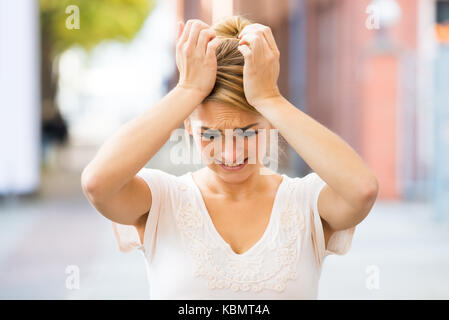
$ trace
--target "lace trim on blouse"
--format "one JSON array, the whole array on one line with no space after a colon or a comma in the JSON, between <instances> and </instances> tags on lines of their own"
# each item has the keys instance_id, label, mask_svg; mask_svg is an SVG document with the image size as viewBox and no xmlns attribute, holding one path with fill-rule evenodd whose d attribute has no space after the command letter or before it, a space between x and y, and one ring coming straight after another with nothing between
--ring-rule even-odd
<instances>
[{"instance_id":1,"label":"lace trim on blouse","mask_svg":"<svg viewBox=\"0 0 449 320\"><path fill-rule=\"evenodd\" d=\"M276 219L273 219L271 229L261 244L254 250L250 249L241 255L231 252L212 232L204 214L198 206L198 202L186 197L180 197L183 199L180 207L175 214L175 220L184 242L194 259L195 269L195 276L207 278L209 289L229 288L235 291L252 291L257 292L263 289L271 289L279 292L285 289L287 281L298 277L296 270L301 248L301 242L300 231L304 229L304 215L298 208L292 205L292 201L283 204L275 210L282 210L276 214ZM286 194L291 195L294 187L292 180L286 180ZM187 185L180 182L178 188L183 191L189 190Z\"/></svg>"}]
</instances>

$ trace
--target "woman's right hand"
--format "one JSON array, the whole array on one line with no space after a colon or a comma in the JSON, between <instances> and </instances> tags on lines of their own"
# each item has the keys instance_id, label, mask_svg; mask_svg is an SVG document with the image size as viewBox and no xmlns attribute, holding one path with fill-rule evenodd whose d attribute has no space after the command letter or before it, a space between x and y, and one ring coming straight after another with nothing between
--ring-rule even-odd
<instances>
[{"instance_id":1,"label":"woman's right hand","mask_svg":"<svg viewBox=\"0 0 449 320\"><path fill-rule=\"evenodd\" d=\"M185 25L181 22L178 22L177 31L176 56L176 63L180 74L177 86L188 89L192 89L198 92L205 98L209 95L213 88L216 80L217 64L215 53L220 41L216 36L215 31L208 25L202 21L197 19L192 19L187 21Z\"/></svg>"}]
</instances>

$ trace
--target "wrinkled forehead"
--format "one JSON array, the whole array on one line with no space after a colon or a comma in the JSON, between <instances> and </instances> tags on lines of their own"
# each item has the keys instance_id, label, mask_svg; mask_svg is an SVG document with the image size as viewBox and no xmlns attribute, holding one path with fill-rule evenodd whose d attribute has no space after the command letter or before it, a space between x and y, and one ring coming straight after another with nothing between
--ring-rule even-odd
<instances>
[{"instance_id":1,"label":"wrinkled forehead","mask_svg":"<svg viewBox=\"0 0 449 320\"><path fill-rule=\"evenodd\" d=\"M192 114L191 118L193 127L205 127L213 129L221 130L238 128L242 128L255 123L261 125L265 124L263 116L250 112L246 112L237 108L222 103L214 102L209 102L198 105Z\"/></svg>"}]
</instances>

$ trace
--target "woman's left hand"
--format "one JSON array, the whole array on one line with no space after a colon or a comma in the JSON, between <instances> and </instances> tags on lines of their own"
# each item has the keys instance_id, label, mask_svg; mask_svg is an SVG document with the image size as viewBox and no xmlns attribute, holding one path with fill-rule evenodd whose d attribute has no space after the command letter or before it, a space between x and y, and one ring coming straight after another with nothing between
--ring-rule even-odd
<instances>
[{"instance_id":1,"label":"woman's left hand","mask_svg":"<svg viewBox=\"0 0 449 320\"><path fill-rule=\"evenodd\" d=\"M272 98L278 98L280 94L277 84L280 67L279 61L280 53L276 45L271 29L264 25L255 23L245 27L239 35L240 40L238 49L244 57L243 79L245 96L249 104L256 108L262 102Z\"/></svg>"}]
</instances>

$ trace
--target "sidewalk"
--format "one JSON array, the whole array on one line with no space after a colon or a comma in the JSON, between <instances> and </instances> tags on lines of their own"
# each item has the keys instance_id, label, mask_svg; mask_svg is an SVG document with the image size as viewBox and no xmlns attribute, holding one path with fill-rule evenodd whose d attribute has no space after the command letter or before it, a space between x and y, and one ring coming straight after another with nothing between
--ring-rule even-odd
<instances>
[{"instance_id":1,"label":"sidewalk","mask_svg":"<svg viewBox=\"0 0 449 320\"><path fill-rule=\"evenodd\" d=\"M344 256L328 256L325 261L322 272L319 299L449 299L449 227L448 223L438 224L429 219L430 215L430 207L424 203L382 202L378 201L375 205L369 215L356 229L350 251ZM376 272L378 276L378 290L375 283Z\"/></svg>"}]
</instances>

